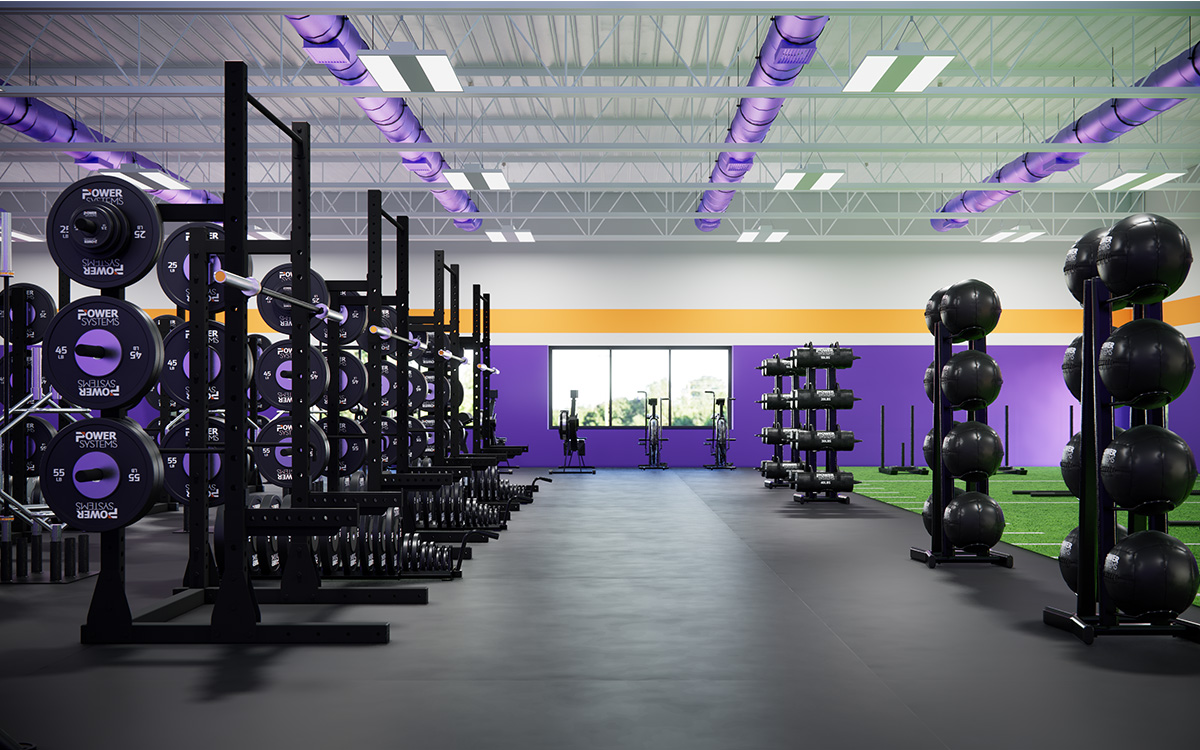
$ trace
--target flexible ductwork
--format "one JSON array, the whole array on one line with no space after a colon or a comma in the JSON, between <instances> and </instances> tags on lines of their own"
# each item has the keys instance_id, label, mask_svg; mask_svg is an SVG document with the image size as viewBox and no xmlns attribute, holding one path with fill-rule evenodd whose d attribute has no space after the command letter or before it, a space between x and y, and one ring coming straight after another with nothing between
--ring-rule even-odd
<instances>
[{"instance_id":1,"label":"flexible ductwork","mask_svg":"<svg viewBox=\"0 0 1200 750\"><path fill-rule=\"evenodd\" d=\"M95 144L112 143L110 139L61 111L37 99L29 98L9 97L0 99L0 122L42 143L66 143ZM115 169L125 164L133 164L149 170L160 170L179 180L183 179L152 160L134 152L83 150L65 152L81 167L88 170ZM221 203L221 196L205 190L167 190L149 191L154 196L171 203Z\"/></svg>"},{"instance_id":2,"label":"flexible ductwork","mask_svg":"<svg viewBox=\"0 0 1200 750\"><path fill-rule=\"evenodd\" d=\"M812 58L815 52L815 43L828 20L829 16L775 16L763 43L748 85L758 87L790 87L802 69ZM783 103L783 98L745 97L740 100L726 138L725 143L762 143ZM741 181L753 164L754 152L731 152L720 153L710 178L710 183L736 183ZM722 213L728 208L736 191L713 189L704 192L697 213ZM720 224L720 218L697 218L694 224L702 231L714 231Z\"/></svg>"},{"instance_id":3,"label":"flexible ductwork","mask_svg":"<svg viewBox=\"0 0 1200 750\"><path fill-rule=\"evenodd\" d=\"M346 86L377 85L358 57L358 52L369 48L346 16L320 15L290 15L286 17L304 41L305 50L313 61L323 65ZM362 97L354 99L391 143L418 144L431 142L411 108L399 97ZM446 163L441 153L433 151L401 151L402 164L423 181L431 183L446 181L442 173ZM466 191L450 189L432 189L432 194L445 209L453 213L477 213L477 208ZM467 231L475 231L483 224L480 218L454 219L455 226Z\"/></svg>"},{"instance_id":4,"label":"flexible ductwork","mask_svg":"<svg viewBox=\"0 0 1200 750\"><path fill-rule=\"evenodd\" d=\"M1081 144L1108 143L1181 103L1183 99L1138 98L1110 99L1063 129L1045 143ZM1031 183L1039 181L1054 173L1074 168L1087 151L1027 153L1003 166L984 181L991 183ZM1200 43L1158 68L1134 85L1149 87L1180 87L1200 85L1200 63L1197 59ZM940 211L947 213L980 213L1021 191L1015 189L967 191L947 203ZM938 232L964 227L969 219L938 218L930 221Z\"/></svg>"}]
</instances>

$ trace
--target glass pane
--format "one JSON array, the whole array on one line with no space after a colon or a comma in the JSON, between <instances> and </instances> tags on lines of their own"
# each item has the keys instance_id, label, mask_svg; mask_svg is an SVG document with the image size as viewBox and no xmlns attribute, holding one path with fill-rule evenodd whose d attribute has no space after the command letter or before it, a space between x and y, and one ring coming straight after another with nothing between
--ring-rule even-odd
<instances>
[{"instance_id":1,"label":"glass pane","mask_svg":"<svg viewBox=\"0 0 1200 750\"><path fill-rule=\"evenodd\" d=\"M456 368L458 377L463 387L464 397L462 403L457 411L473 415L474 405L474 370L475 354L474 349L464 348L464 357L467 361Z\"/></svg>"},{"instance_id":2,"label":"glass pane","mask_svg":"<svg viewBox=\"0 0 1200 750\"><path fill-rule=\"evenodd\" d=\"M671 382L672 386L671 417L671 426L710 426L714 398L728 398L729 349L676 349L671 352ZM729 414L727 401L725 414ZM711 395L704 391L715 391Z\"/></svg>"},{"instance_id":3,"label":"glass pane","mask_svg":"<svg viewBox=\"0 0 1200 750\"><path fill-rule=\"evenodd\" d=\"M552 427L558 427L560 410L569 410L571 406L570 395L571 390L579 391L576 406L580 426L597 426L608 425L609 375L609 349L551 349L551 382L552 386L550 423Z\"/></svg>"},{"instance_id":4,"label":"glass pane","mask_svg":"<svg viewBox=\"0 0 1200 750\"><path fill-rule=\"evenodd\" d=\"M614 349L612 353L612 426L643 426L647 397L659 399L658 412L661 418L665 416L667 406L662 400L668 396L669 351L665 349ZM645 391L648 395L638 392Z\"/></svg>"}]
</instances>

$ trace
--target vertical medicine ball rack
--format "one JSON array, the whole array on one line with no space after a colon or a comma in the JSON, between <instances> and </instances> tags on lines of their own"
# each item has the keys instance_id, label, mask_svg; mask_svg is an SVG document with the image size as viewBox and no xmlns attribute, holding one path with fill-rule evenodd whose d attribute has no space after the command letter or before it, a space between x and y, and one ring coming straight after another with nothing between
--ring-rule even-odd
<instances>
[{"instance_id":1,"label":"vertical medicine ball rack","mask_svg":"<svg viewBox=\"0 0 1200 750\"><path fill-rule=\"evenodd\" d=\"M954 494L954 480L943 461L943 440L952 428L954 410L942 387L942 370L953 354L953 336L936 314L928 322L934 333L935 345L933 397L934 401L932 437L934 459L932 463L932 499L930 503L930 547L910 547L910 559L925 563L931 570L939 564L956 563L982 563L1012 568L1013 556L988 549L979 553L956 548L946 535L943 515ZM989 495L989 481L985 479L966 482L968 490ZM987 424L987 407L968 411L969 420ZM982 336L967 343L970 350L987 353L986 336Z\"/></svg>"},{"instance_id":2,"label":"vertical medicine ball rack","mask_svg":"<svg viewBox=\"0 0 1200 750\"><path fill-rule=\"evenodd\" d=\"M1114 401L1099 374L1101 352L1112 330L1113 312L1127 306L1124 299L1113 297L1102 279L1092 278L1085 281L1083 287L1084 330L1082 347L1081 438L1082 490L1079 504L1078 567L1075 612L1047 606L1043 611L1043 623L1068 632L1090 645L1098 635L1169 635L1200 643L1200 623L1177 617L1166 619L1144 619L1118 613L1118 608L1103 584L1106 557L1117 542L1117 506L1099 477L1105 450L1114 439ZM1142 515L1130 512L1130 533L1141 530L1167 531L1167 514ZM1131 425L1148 424L1165 427L1165 409L1131 409ZM1163 321L1162 302L1144 305L1133 304L1133 320L1147 319Z\"/></svg>"}]
</instances>

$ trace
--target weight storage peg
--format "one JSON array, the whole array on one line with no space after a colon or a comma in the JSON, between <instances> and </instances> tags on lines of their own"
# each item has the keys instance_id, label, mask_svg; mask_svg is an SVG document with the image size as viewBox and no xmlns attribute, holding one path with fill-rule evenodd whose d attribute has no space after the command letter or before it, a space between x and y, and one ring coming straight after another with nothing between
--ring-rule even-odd
<instances>
[{"instance_id":1,"label":"weight storage peg","mask_svg":"<svg viewBox=\"0 0 1200 750\"><path fill-rule=\"evenodd\" d=\"M44 500L59 520L76 529L88 532L103 532L127 526L141 518L161 495L164 476L163 462L153 442L137 424L127 419L88 418L64 426L48 444L39 480Z\"/></svg>"},{"instance_id":2,"label":"weight storage peg","mask_svg":"<svg viewBox=\"0 0 1200 750\"><path fill-rule=\"evenodd\" d=\"M56 391L67 401L78 406L93 409L117 408L134 405L144 397L158 379L164 363L164 344L154 323L144 311L124 300L96 296L82 298L63 307L48 326L43 353L44 374Z\"/></svg>"},{"instance_id":3,"label":"weight storage peg","mask_svg":"<svg viewBox=\"0 0 1200 750\"><path fill-rule=\"evenodd\" d=\"M69 278L85 286L102 289L124 287L141 279L156 265L162 246L162 224L156 208L148 196L124 180L103 176L91 176L72 184L56 200L47 217L46 234L49 252L57 265Z\"/></svg>"}]
</instances>

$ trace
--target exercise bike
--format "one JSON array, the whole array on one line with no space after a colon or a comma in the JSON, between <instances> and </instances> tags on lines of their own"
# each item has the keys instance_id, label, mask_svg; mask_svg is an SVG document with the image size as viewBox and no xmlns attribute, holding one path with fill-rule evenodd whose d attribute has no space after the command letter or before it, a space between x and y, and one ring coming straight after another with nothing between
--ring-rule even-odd
<instances>
[{"instance_id":1,"label":"exercise bike","mask_svg":"<svg viewBox=\"0 0 1200 750\"><path fill-rule=\"evenodd\" d=\"M564 457L562 465L556 469L550 470L549 474L596 474L596 469L592 466L586 465L584 459L586 452L586 439L578 436L579 420L576 410L576 403L578 396L578 390L570 390L571 405L569 410L560 410L559 415L558 433L563 442L563 449Z\"/></svg>"},{"instance_id":2,"label":"exercise bike","mask_svg":"<svg viewBox=\"0 0 1200 750\"><path fill-rule=\"evenodd\" d=\"M646 464L639 465L639 469L668 469L668 465L661 460L661 444L669 439L662 437L662 427L657 410L659 399L655 398L646 398L645 402L648 411L644 411L645 425L644 437L637 442L645 447L648 460ZM648 392L642 391L637 392L648 396ZM665 396L662 401L670 401Z\"/></svg>"},{"instance_id":3,"label":"exercise bike","mask_svg":"<svg viewBox=\"0 0 1200 750\"><path fill-rule=\"evenodd\" d=\"M720 469L734 470L736 466L728 462L728 443L735 441L728 435L728 423L725 413L726 398L717 398L714 391L709 390L704 392L713 396L712 418L712 436L705 441L705 445L709 446L714 462L703 467L711 470ZM730 403L735 399L729 398Z\"/></svg>"}]
</instances>

